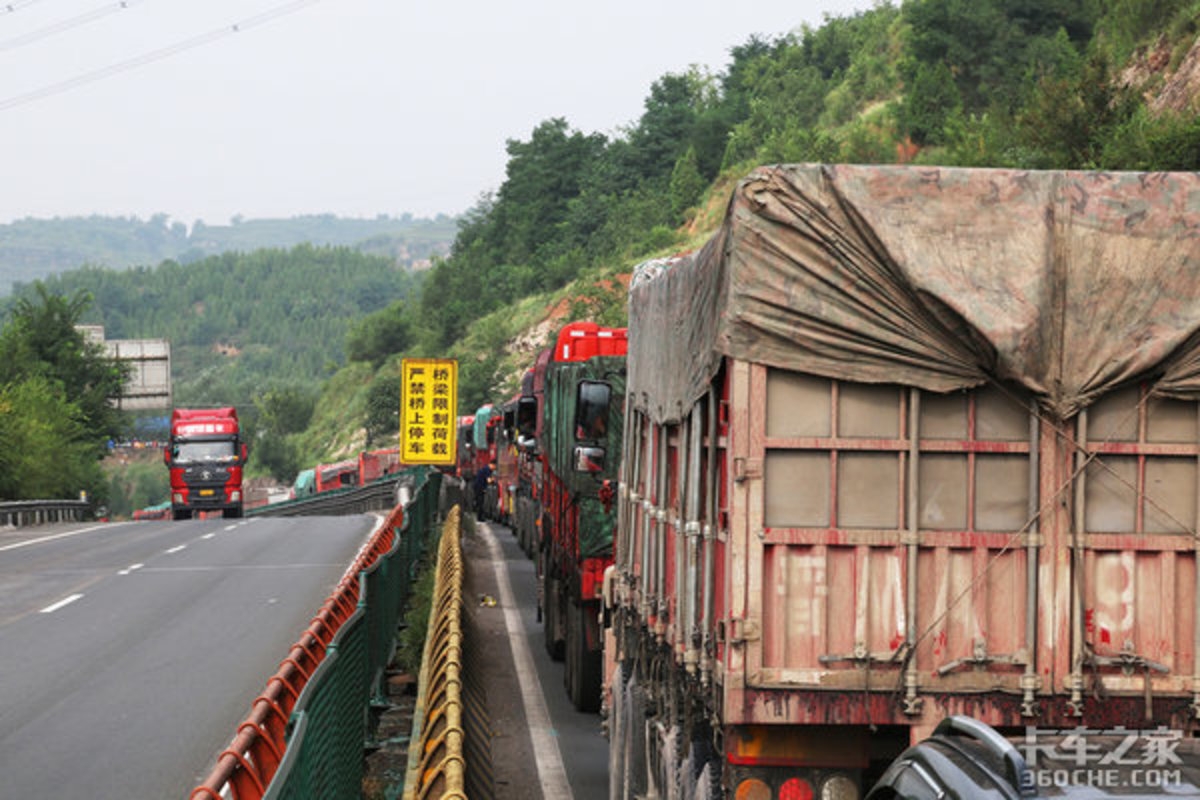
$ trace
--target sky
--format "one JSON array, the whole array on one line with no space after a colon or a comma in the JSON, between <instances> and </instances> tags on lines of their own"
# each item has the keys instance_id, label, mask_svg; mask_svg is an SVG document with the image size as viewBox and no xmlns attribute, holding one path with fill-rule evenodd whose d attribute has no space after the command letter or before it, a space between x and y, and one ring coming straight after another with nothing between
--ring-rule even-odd
<instances>
[{"instance_id":1,"label":"sky","mask_svg":"<svg viewBox=\"0 0 1200 800\"><path fill-rule=\"evenodd\" d=\"M698 64L717 74L727 65L729 50L755 34L773 36L870 7L873 0L612 0L584 3L567 0L442 0L436 3L375 0L5 0L0 3L0 221L94 214L147 217L160 212L186 224L321 213L352 217L459 214L503 182L507 139L526 139L539 121L564 116L575 130L613 134L637 120L653 80Z\"/></svg>"}]
</instances>

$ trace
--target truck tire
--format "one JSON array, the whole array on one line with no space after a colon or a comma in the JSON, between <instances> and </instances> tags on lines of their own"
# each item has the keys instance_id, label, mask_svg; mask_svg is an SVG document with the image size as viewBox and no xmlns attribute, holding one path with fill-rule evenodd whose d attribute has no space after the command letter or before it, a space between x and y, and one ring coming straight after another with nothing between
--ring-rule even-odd
<instances>
[{"instance_id":1,"label":"truck tire","mask_svg":"<svg viewBox=\"0 0 1200 800\"><path fill-rule=\"evenodd\" d=\"M582 712L593 713L599 711L601 688L601 653L588 649L586 632L588 607L571 600L568 604L567 614L565 683L572 703L576 709Z\"/></svg>"},{"instance_id":2,"label":"truck tire","mask_svg":"<svg viewBox=\"0 0 1200 800\"><path fill-rule=\"evenodd\" d=\"M188 520L191 516L191 511L187 509L177 509L172 511L173 520L176 521Z\"/></svg>"},{"instance_id":3,"label":"truck tire","mask_svg":"<svg viewBox=\"0 0 1200 800\"><path fill-rule=\"evenodd\" d=\"M646 713L645 700L635 674L626 685L625 707L626 711L625 740L625 798L643 797L647 794L648 784L646 752L648 723Z\"/></svg>"},{"instance_id":4,"label":"truck tire","mask_svg":"<svg viewBox=\"0 0 1200 800\"><path fill-rule=\"evenodd\" d=\"M559 620L561 616L561 610L558 586L558 582L547 575L547 569L543 567L542 575L543 631L545 648L551 659L555 661L563 661L565 649L559 629Z\"/></svg>"},{"instance_id":5,"label":"truck tire","mask_svg":"<svg viewBox=\"0 0 1200 800\"><path fill-rule=\"evenodd\" d=\"M241 518L243 515L243 510L241 506L229 508L223 509L223 518Z\"/></svg>"}]
</instances>

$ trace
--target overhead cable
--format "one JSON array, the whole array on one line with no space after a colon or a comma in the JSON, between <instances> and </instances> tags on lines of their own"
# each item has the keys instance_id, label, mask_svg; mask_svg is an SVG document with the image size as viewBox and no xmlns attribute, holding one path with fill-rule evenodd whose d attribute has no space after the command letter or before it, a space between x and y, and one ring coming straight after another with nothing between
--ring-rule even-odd
<instances>
[{"instance_id":1,"label":"overhead cable","mask_svg":"<svg viewBox=\"0 0 1200 800\"><path fill-rule=\"evenodd\" d=\"M7 15L34 4L41 0L12 0L14 1L0 4L0 13Z\"/></svg>"},{"instance_id":2,"label":"overhead cable","mask_svg":"<svg viewBox=\"0 0 1200 800\"><path fill-rule=\"evenodd\" d=\"M0 101L0 112L54 95L146 65L213 42L225 37L257 27L316 3L321 0L293 0L241 21L105 67Z\"/></svg>"},{"instance_id":3,"label":"overhead cable","mask_svg":"<svg viewBox=\"0 0 1200 800\"><path fill-rule=\"evenodd\" d=\"M11 50L53 35L79 27L109 15L139 4L145 0L119 0L106 6L82 13L76 16L6 40L0 40L0 52Z\"/></svg>"}]
</instances>

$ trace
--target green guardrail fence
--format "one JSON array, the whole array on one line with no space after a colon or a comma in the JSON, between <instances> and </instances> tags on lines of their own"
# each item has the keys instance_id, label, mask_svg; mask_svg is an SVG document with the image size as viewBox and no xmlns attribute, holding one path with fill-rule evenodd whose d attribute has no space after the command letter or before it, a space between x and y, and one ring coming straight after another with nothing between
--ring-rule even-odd
<instances>
[{"instance_id":1,"label":"green guardrail fence","mask_svg":"<svg viewBox=\"0 0 1200 800\"><path fill-rule=\"evenodd\" d=\"M384 672L394 653L396 627L404 611L418 566L435 530L441 474L433 469L420 468L424 474L414 481L414 492L392 548L359 576L361 591L358 607L332 640L327 654L302 691L290 716L286 751L264 797L276 800L327 800L331 798L359 798L363 777L363 750L369 734L369 704L380 699L384 689Z\"/></svg>"}]
</instances>

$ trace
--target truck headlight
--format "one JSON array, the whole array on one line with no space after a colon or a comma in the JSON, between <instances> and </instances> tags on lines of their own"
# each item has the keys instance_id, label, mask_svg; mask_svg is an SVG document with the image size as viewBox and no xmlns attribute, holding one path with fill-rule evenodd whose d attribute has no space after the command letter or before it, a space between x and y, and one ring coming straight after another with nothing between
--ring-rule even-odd
<instances>
[{"instance_id":1,"label":"truck headlight","mask_svg":"<svg viewBox=\"0 0 1200 800\"><path fill-rule=\"evenodd\" d=\"M822 782L820 800L859 800L858 787L852 779L845 775L835 775Z\"/></svg>"},{"instance_id":2,"label":"truck headlight","mask_svg":"<svg viewBox=\"0 0 1200 800\"><path fill-rule=\"evenodd\" d=\"M241 499L241 494L240 490L234 490L230 492L230 502L239 502Z\"/></svg>"}]
</instances>

